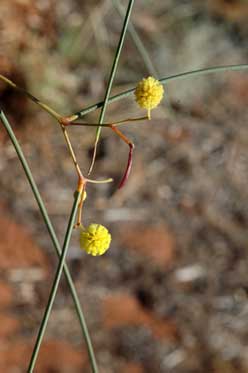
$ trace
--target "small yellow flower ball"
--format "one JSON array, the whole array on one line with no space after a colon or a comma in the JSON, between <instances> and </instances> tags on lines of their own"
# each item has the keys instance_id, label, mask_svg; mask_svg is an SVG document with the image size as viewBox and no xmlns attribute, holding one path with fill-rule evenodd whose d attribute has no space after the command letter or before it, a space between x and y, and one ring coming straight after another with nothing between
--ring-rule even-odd
<instances>
[{"instance_id":1,"label":"small yellow flower ball","mask_svg":"<svg viewBox=\"0 0 248 373\"><path fill-rule=\"evenodd\" d=\"M153 77L147 77L149 78L145 78L139 82L136 88L135 93L136 101L140 107L148 110L148 116L150 120L150 111L159 105L163 97L164 91L164 89L161 83Z\"/></svg>"},{"instance_id":2,"label":"small yellow flower ball","mask_svg":"<svg viewBox=\"0 0 248 373\"><path fill-rule=\"evenodd\" d=\"M101 255L105 253L108 249L110 245L111 239L111 235L105 227L99 224L93 224L95 223L88 225L88 228L83 228L82 226L80 233L80 244L81 248L85 250L88 254L95 256Z\"/></svg>"}]
</instances>

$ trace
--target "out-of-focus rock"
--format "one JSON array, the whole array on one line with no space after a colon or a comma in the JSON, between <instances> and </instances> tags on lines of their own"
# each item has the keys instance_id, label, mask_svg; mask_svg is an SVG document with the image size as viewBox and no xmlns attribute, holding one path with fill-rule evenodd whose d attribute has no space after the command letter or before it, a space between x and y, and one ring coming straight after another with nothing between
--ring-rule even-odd
<instances>
[{"instance_id":1,"label":"out-of-focus rock","mask_svg":"<svg viewBox=\"0 0 248 373\"><path fill-rule=\"evenodd\" d=\"M164 268L168 268L171 264L173 260L175 251L175 240L173 235L166 226L162 225L157 226L153 227L146 227L129 225L124 227L120 232L120 239L123 245L129 249L136 251L137 254L146 256L159 266Z\"/></svg>"}]
</instances>

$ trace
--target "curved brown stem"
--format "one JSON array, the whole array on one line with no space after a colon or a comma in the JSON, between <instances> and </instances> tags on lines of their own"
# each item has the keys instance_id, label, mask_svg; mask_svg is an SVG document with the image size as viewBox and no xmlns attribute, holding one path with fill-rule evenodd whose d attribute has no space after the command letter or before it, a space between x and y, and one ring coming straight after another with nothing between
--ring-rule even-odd
<instances>
[{"instance_id":1,"label":"curved brown stem","mask_svg":"<svg viewBox=\"0 0 248 373\"><path fill-rule=\"evenodd\" d=\"M129 146L129 154L126 168L124 174L118 187L118 189L121 189L126 183L129 177L131 170L133 157L134 143L127 138L119 129L117 129L115 125L111 125L110 128Z\"/></svg>"},{"instance_id":2,"label":"curved brown stem","mask_svg":"<svg viewBox=\"0 0 248 373\"><path fill-rule=\"evenodd\" d=\"M134 144L129 144L129 153L128 160L127 164L126 169L120 183L118 187L118 189L120 189L124 186L127 181L129 177L132 165L133 157Z\"/></svg>"}]
</instances>

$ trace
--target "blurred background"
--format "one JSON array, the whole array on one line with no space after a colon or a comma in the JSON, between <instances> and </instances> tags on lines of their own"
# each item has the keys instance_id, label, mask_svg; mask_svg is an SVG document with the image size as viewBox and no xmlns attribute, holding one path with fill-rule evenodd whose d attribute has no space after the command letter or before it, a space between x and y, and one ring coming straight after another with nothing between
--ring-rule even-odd
<instances>
[{"instance_id":1,"label":"blurred background","mask_svg":"<svg viewBox=\"0 0 248 373\"><path fill-rule=\"evenodd\" d=\"M98 222L108 227L112 234L111 248L104 256L97 258L88 256L79 249L78 232L74 233L67 260L77 287L89 327L101 373L248 373L248 279L247 275L248 257L248 205L248 147L248 76L246 72L228 72L172 82L166 85L163 103L153 114L153 121L127 126L122 130L136 143L133 168L127 185L121 191L116 191L127 160L127 147L107 129L103 130L93 177L98 178L114 177L114 183L89 187L84 212L84 223ZM103 99L122 24L122 17L118 10L120 6L127 7L128 1L88 0L0 0L0 72L48 103L65 116ZM25 372L58 262L43 222L14 150L1 125L0 141L0 371L7 373ZM140 0L135 3L131 19L147 50L153 65L148 68L129 33L126 38L112 92L117 93L134 86L138 81L152 72L159 78L185 71L217 65L247 63L248 5L247 0L155 0ZM0 87L0 102L20 141L59 237L63 239L77 181L75 173L58 124L31 102L2 83ZM90 372L86 350L67 286L63 278L47 329L36 371L43 373L69 373ZM86 173L90 163L95 129L79 127L68 130L82 168ZM132 96L108 106L106 122L144 114L135 103ZM96 121L99 115L98 110L85 118L89 121Z\"/></svg>"}]
</instances>

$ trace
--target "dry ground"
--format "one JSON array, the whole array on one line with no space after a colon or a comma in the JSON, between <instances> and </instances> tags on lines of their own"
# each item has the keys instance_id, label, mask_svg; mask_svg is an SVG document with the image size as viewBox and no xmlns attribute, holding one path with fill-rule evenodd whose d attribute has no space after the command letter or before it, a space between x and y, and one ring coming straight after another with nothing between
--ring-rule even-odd
<instances>
[{"instance_id":1,"label":"dry ground","mask_svg":"<svg viewBox=\"0 0 248 373\"><path fill-rule=\"evenodd\" d=\"M155 112L152 122L126 126L125 131L136 143L133 169L128 184L120 191L116 191L127 156L127 148L107 130L103 131L94 177L114 177L114 184L89 188L84 214L85 224L95 221L108 226L114 238L108 254L96 259L88 256L80 251L75 231L67 261L73 274L93 340L101 373L248 373L248 305L247 298L248 234L247 184L248 180L247 128L248 110L248 73L231 72L174 82L166 85L163 106ZM0 71L48 102L65 115L102 99L121 27L121 19L110 0L90 1L0 0ZM7 373L25 372L56 267L57 260L30 190L11 144L2 128L0 132L0 237L0 371ZM248 6L245 0L176 1L147 1L136 1L132 19L149 52L159 77L208 66L247 62L247 28ZM20 140L60 239L64 233L76 183L76 177L57 124L27 100L0 84L0 104L13 125ZM38 363L37 373L76 373L89 371L87 356L67 287L64 281L60 287ZM113 92L119 92L132 86L149 72L128 35L122 54ZM94 135L94 129L74 128L70 131L82 168L86 171L89 165ZM141 114L131 98L109 105L107 120ZM86 120L95 121L99 113L92 113Z\"/></svg>"}]
</instances>

